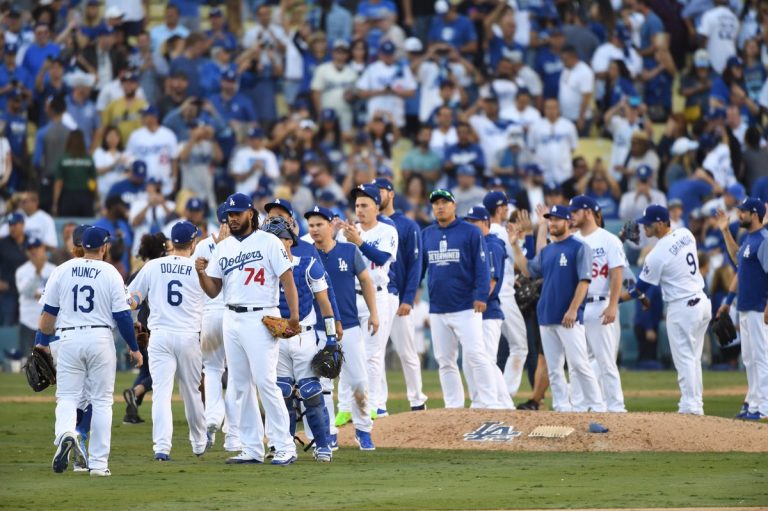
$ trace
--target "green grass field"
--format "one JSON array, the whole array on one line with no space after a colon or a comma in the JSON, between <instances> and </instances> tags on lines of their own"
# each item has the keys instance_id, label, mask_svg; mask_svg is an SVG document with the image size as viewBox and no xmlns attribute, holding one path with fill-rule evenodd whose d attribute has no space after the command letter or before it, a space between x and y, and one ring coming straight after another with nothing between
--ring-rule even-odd
<instances>
[{"instance_id":1,"label":"green grass field","mask_svg":"<svg viewBox=\"0 0 768 511\"><path fill-rule=\"evenodd\" d=\"M219 445L199 460L190 452L181 402L174 402L174 461L163 465L152 461L151 424L128 426L122 424L123 402L116 403L110 466L114 477L94 480L81 473L54 474L51 469L54 404L50 403L5 403L0 404L0 509L236 509L359 510L576 508L768 506L768 478L764 454L726 453L523 453L382 449L370 453L342 447L331 464L317 464L304 452L292 467L224 465L227 455ZM675 411L677 398L668 391L676 389L676 375L671 372L646 373L626 372L622 374L629 411ZM744 373L705 373L705 409L708 414L730 417L737 411L743 397L737 388L745 384ZM33 396L21 375L0 374L0 398ZM427 371L424 384L429 395L440 395L436 374ZM391 394L403 395L402 375L393 372L389 378ZM390 400L390 411L399 413L408 407L404 400ZM118 376L117 391L126 387L133 376L125 372ZM429 402L431 409L443 405L437 397ZM148 420L151 411L145 404L140 413ZM717 396L706 396L706 391L718 389ZM53 396L50 389L42 395Z\"/></svg>"}]
</instances>

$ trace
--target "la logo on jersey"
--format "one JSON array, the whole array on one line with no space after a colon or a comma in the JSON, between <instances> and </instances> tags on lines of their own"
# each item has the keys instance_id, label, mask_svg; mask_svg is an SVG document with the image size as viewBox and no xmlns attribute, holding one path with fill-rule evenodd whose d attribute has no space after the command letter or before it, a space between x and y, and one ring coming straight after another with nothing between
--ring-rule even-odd
<instances>
[{"instance_id":1,"label":"la logo on jersey","mask_svg":"<svg viewBox=\"0 0 768 511\"><path fill-rule=\"evenodd\" d=\"M561 253L559 261L559 265L562 267L566 267L568 264L568 260L565 254L563 253Z\"/></svg>"},{"instance_id":2,"label":"la logo on jersey","mask_svg":"<svg viewBox=\"0 0 768 511\"><path fill-rule=\"evenodd\" d=\"M464 441L494 442L508 442L521 435L521 431L516 431L513 426L505 426L503 422L484 422L481 426L472 432L464 434Z\"/></svg>"},{"instance_id":3,"label":"la logo on jersey","mask_svg":"<svg viewBox=\"0 0 768 511\"><path fill-rule=\"evenodd\" d=\"M342 272L347 272L348 270L348 264L342 258L338 258L339 266L339 271Z\"/></svg>"},{"instance_id":4,"label":"la logo on jersey","mask_svg":"<svg viewBox=\"0 0 768 511\"><path fill-rule=\"evenodd\" d=\"M747 244L744 251L743 256L744 258L748 258L750 255L750 245Z\"/></svg>"}]
</instances>

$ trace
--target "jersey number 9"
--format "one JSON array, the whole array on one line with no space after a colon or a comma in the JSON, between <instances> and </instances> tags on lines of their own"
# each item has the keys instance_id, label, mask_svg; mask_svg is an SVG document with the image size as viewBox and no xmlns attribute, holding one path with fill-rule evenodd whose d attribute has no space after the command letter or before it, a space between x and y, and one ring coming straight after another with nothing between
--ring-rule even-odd
<instances>
[{"instance_id":1,"label":"jersey number 9","mask_svg":"<svg viewBox=\"0 0 768 511\"><path fill-rule=\"evenodd\" d=\"M183 297L180 291L176 290L175 287L181 288L182 284L179 280L173 280L168 283L167 292L167 299L168 303L172 306L179 306L182 302Z\"/></svg>"},{"instance_id":2,"label":"jersey number 9","mask_svg":"<svg viewBox=\"0 0 768 511\"><path fill-rule=\"evenodd\" d=\"M690 274L695 276L697 269L696 261L694 255L694 254L689 252L686 256L686 261L689 266L691 266Z\"/></svg>"}]
</instances>

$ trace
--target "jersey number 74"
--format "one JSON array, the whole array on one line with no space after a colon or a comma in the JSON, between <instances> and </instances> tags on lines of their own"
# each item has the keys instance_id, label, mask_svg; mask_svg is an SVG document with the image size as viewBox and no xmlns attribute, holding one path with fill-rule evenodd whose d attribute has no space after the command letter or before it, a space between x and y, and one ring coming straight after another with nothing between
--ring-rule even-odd
<instances>
[{"instance_id":1,"label":"jersey number 74","mask_svg":"<svg viewBox=\"0 0 768 511\"><path fill-rule=\"evenodd\" d=\"M259 267L258 271L254 268L245 267L244 270L248 275L245 282L245 285L249 285L251 282L255 282L261 284L259 285L264 285L265 281L264 274L264 269Z\"/></svg>"}]
</instances>

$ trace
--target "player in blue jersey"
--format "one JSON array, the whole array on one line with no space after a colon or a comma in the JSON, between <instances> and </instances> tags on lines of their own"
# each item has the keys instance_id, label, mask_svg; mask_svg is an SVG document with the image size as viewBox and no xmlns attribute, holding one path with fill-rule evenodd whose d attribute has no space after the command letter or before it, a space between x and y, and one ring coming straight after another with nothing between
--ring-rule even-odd
<instances>
[{"instance_id":1,"label":"player in blue jersey","mask_svg":"<svg viewBox=\"0 0 768 511\"><path fill-rule=\"evenodd\" d=\"M731 235L728 216L722 211L718 211L718 224L725 239L729 255L733 261L737 261L737 274L731 291L717 314L727 314L734 299L736 298L740 329L742 356L746 370L748 388L746 407L740 417L747 420L768 420L768 248L768 233L762 224L766 213L766 207L762 200L748 197L738 206L740 227L745 228L747 232L739 247ZM735 284L738 292L732 292Z\"/></svg>"},{"instance_id":2,"label":"player in blue jersey","mask_svg":"<svg viewBox=\"0 0 768 511\"><path fill-rule=\"evenodd\" d=\"M488 355L483 338L482 315L485 311L490 289L490 279L486 245L481 232L470 224L456 217L456 205L454 196L448 191L440 189L432 192L430 198L436 223L426 228L422 233L423 263L428 285L432 338L435 355L439 365L439 375L446 408L464 408L464 391L457 362L459 342L462 347L465 367L471 375L467 376L473 408L500 408L496 395L493 373L495 363Z\"/></svg>"},{"instance_id":3,"label":"player in blue jersey","mask_svg":"<svg viewBox=\"0 0 768 511\"><path fill-rule=\"evenodd\" d=\"M340 385L347 385L352 389L355 405L351 408L352 419L355 429L355 438L362 450L375 450L371 437L372 421L369 413L368 392L368 379L366 361L366 352L361 326L374 333L378 330L378 317L375 288L360 250L353 244L336 241L332 224L334 216L329 209L317 206L305 214L310 234L335 291L341 322L345 331L343 345L345 358L340 377ZM370 316L366 325L361 325L358 316L357 304L356 279L360 282L361 293L370 312Z\"/></svg>"},{"instance_id":4,"label":"player in blue jersey","mask_svg":"<svg viewBox=\"0 0 768 511\"><path fill-rule=\"evenodd\" d=\"M487 248L490 276L490 291L485 312L483 314L483 339L487 353L493 362L497 359L498 350L504 316L501 306L499 294L504 278L505 268L506 248L503 240L490 233L490 214L484 206L475 206L468 211L465 220L479 228L483 235ZM498 402L503 408L514 409L514 405L508 390L504 376L500 368L494 363L492 373ZM465 376L469 379L471 372L464 368Z\"/></svg>"},{"instance_id":5,"label":"player in blue jersey","mask_svg":"<svg viewBox=\"0 0 768 511\"><path fill-rule=\"evenodd\" d=\"M537 253L532 260L526 259L514 238L510 238L516 261L523 273L533 278L543 277L541 296L537 305L537 315L552 394L553 410L558 411L591 411L602 412L606 411L599 385L588 359L588 352L583 322L584 302L591 278L592 253L588 246L572 236L569 226L571 215L568 206L554 205L547 213L544 207L537 208L537 214L545 219L552 243L545 246L544 222L540 224L537 245ZM564 366L567 361L571 382L580 388L572 400L569 396L568 384L565 377Z\"/></svg>"}]
</instances>

